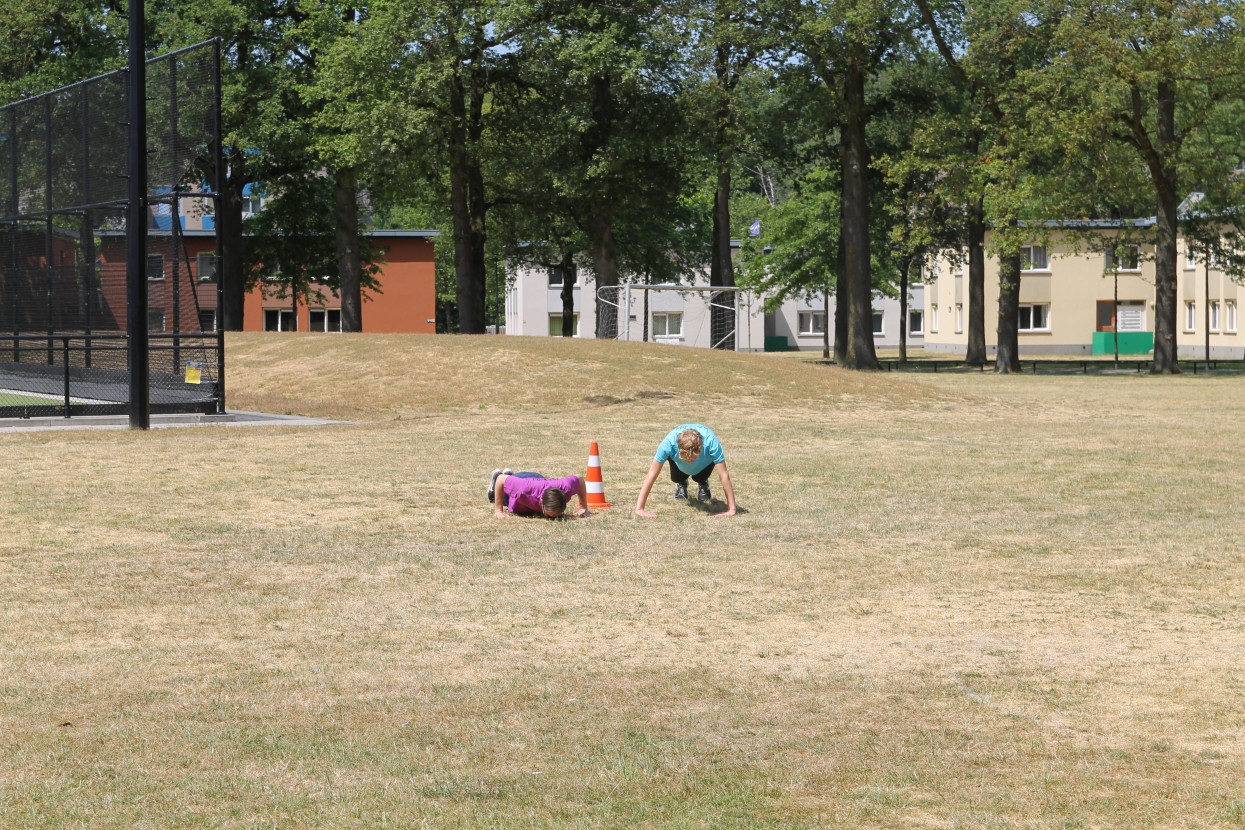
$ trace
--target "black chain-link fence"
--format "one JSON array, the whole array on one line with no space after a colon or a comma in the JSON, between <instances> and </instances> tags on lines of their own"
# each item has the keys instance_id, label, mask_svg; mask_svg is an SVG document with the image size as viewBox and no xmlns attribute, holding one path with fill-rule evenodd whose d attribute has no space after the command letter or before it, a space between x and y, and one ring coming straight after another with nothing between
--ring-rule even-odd
<instances>
[{"instance_id":1,"label":"black chain-link fence","mask_svg":"<svg viewBox=\"0 0 1245 830\"><path fill-rule=\"evenodd\" d=\"M126 214L127 73L124 69L0 108L0 417L125 413L128 409ZM223 340L217 330L216 251L187 244L186 215L214 214L210 177L217 168L219 140L219 56L214 40L147 62L148 162L147 263L150 392L151 412L223 412Z\"/></svg>"}]
</instances>

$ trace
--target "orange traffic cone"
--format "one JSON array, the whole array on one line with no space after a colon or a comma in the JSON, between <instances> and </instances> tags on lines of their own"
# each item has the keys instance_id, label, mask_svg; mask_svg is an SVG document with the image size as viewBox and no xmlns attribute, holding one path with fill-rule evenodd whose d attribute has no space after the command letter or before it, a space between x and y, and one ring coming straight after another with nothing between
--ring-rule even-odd
<instances>
[{"instance_id":1,"label":"orange traffic cone","mask_svg":"<svg viewBox=\"0 0 1245 830\"><path fill-rule=\"evenodd\" d=\"M587 500L587 506L592 509L609 508L613 506L605 500L601 466L597 442L591 442L590 453L585 480L585 488Z\"/></svg>"}]
</instances>

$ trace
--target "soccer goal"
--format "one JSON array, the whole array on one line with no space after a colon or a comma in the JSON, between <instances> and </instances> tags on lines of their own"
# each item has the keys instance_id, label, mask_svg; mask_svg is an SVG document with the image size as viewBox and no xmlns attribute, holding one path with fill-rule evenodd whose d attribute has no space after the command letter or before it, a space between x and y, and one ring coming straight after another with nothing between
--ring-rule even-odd
<instances>
[{"instance_id":1,"label":"soccer goal","mask_svg":"<svg viewBox=\"0 0 1245 830\"><path fill-rule=\"evenodd\" d=\"M741 321L750 322L750 304L745 293L737 287L676 285L668 284L652 285L629 284L600 287L597 291L597 338L684 345L727 350L739 350L747 347L748 336L741 337Z\"/></svg>"}]
</instances>

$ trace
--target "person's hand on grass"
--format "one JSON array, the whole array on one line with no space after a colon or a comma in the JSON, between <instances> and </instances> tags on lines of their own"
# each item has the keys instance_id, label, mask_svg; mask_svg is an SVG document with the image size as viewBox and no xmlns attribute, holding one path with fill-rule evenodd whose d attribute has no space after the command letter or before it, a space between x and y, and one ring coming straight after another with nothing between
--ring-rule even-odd
<instances>
[{"instance_id":1,"label":"person's hand on grass","mask_svg":"<svg viewBox=\"0 0 1245 830\"><path fill-rule=\"evenodd\" d=\"M648 518L656 518L656 514L647 510L637 508L634 513L638 516Z\"/></svg>"},{"instance_id":2,"label":"person's hand on grass","mask_svg":"<svg viewBox=\"0 0 1245 830\"><path fill-rule=\"evenodd\" d=\"M505 512L502 510L495 510L493 514L494 518L505 518Z\"/></svg>"},{"instance_id":3,"label":"person's hand on grass","mask_svg":"<svg viewBox=\"0 0 1245 830\"><path fill-rule=\"evenodd\" d=\"M590 512L588 508L585 507L580 510L580 512L576 515L581 518L585 518L589 516Z\"/></svg>"}]
</instances>

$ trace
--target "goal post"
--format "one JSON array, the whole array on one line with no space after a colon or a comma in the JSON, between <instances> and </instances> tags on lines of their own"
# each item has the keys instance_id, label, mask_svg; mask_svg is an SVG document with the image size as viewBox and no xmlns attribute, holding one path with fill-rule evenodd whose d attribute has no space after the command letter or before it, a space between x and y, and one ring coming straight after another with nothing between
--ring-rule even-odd
<instances>
[{"instance_id":1,"label":"goal post","mask_svg":"<svg viewBox=\"0 0 1245 830\"><path fill-rule=\"evenodd\" d=\"M669 284L625 284L614 286L603 286L597 289L597 338L644 342L653 342L737 351L751 350L751 335L754 304L750 292L735 286L700 286Z\"/></svg>"}]
</instances>

